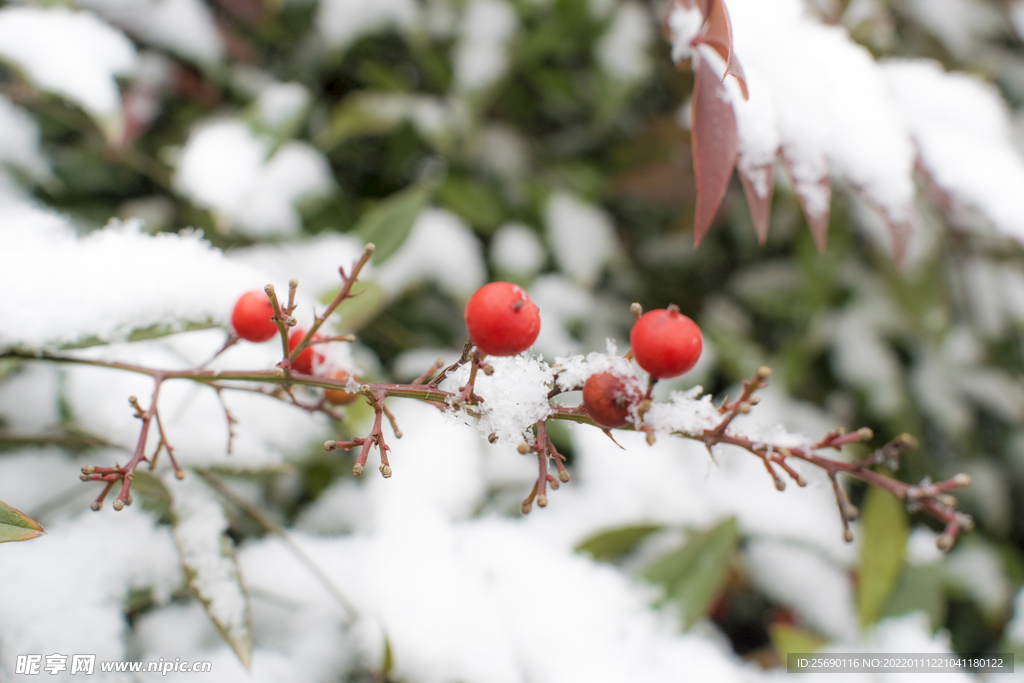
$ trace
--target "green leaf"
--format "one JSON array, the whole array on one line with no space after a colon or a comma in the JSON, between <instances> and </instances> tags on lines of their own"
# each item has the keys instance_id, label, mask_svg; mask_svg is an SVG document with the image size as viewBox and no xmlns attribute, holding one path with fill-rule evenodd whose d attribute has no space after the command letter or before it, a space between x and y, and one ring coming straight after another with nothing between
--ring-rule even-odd
<instances>
[{"instance_id":1,"label":"green leaf","mask_svg":"<svg viewBox=\"0 0 1024 683\"><path fill-rule=\"evenodd\" d=\"M338 332L343 333L356 332L375 319L380 312L387 306L388 301L386 293L375 283L367 281L358 281L353 286L351 292L352 296L341 303L336 310L339 320L335 327ZM321 297L321 302L328 305L340 292L340 287L327 293Z\"/></svg>"},{"instance_id":2,"label":"green leaf","mask_svg":"<svg viewBox=\"0 0 1024 683\"><path fill-rule=\"evenodd\" d=\"M860 565L857 596L857 608L862 627L874 623L882 616L882 611L897 582L904 560L909 529L907 514L901 501L882 489L872 486L868 491L863 506L861 525Z\"/></svg>"},{"instance_id":3,"label":"green leaf","mask_svg":"<svg viewBox=\"0 0 1024 683\"><path fill-rule=\"evenodd\" d=\"M208 614L226 641L233 649L245 667L249 667L253 649L250 601L239 571L232 541L226 534L228 522L220 503L211 488L194 474L166 489L172 497L174 536L189 584L206 609Z\"/></svg>"},{"instance_id":4,"label":"green leaf","mask_svg":"<svg viewBox=\"0 0 1024 683\"><path fill-rule=\"evenodd\" d=\"M729 517L708 530L691 533L684 545L662 557L647 567L643 575L649 581L662 585L665 589L665 599L675 602L684 618L684 628L688 628L696 621L706 614L715 597L720 593L727 578L729 566L734 559L739 535L739 531L735 518Z\"/></svg>"},{"instance_id":5,"label":"green leaf","mask_svg":"<svg viewBox=\"0 0 1024 683\"><path fill-rule=\"evenodd\" d=\"M661 530L664 526L655 524L639 524L609 529L593 535L580 543L575 547L575 551L588 554L597 561L609 561L617 559L633 551L639 543L653 532Z\"/></svg>"},{"instance_id":6,"label":"green leaf","mask_svg":"<svg viewBox=\"0 0 1024 683\"><path fill-rule=\"evenodd\" d=\"M365 241L374 243L376 247L372 260L376 264L382 263L400 247L408 236L417 217L426 205L433 193L433 187L417 185L393 194L363 214L353 231Z\"/></svg>"},{"instance_id":7,"label":"green leaf","mask_svg":"<svg viewBox=\"0 0 1024 683\"><path fill-rule=\"evenodd\" d=\"M482 233L491 233L501 224L505 215L501 200L491 189L472 179L451 177L438 189L438 202L461 216Z\"/></svg>"},{"instance_id":8,"label":"green leaf","mask_svg":"<svg viewBox=\"0 0 1024 683\"><path fill-rule=\"evenodd\" d=\"M790 653L814 653L828 643L827 639L811 631L787 624L772 624L769 628L769 637L772 644L781 657L782 661L786 661L786 656Z\"/></svg>"},{"instance_id":9,"label":"green leaf","mask_svg":"<svg viewBox=\"0 0 1024 683\"><path fill-rule=\"evenodd\" d=\"M402 120L401 116L388 115L383 117L379 112L380 106L375 106L380 94L360 92L345 99L336 106L331 114L329 123L325 131L317 139L318 146L326 150L330 150L350 139L367 135L386 133L398 125Z\"/></svg>"},{"instance_id":10,"label":"green leaf","mask_svg":"<svg viewBox=\"0 0 1024 683\"><path fill-rule=\"evenodd\" d=\"M38 537L46 533L42 526L18 510L0 501L0 543L30 540Z\"/></svg>"},{"instance_id":11,"label":"green leaf","mask_svg":"<svg viewBox=\"0 0 1024 683\"><path fill-rule=\"evenodd\" d=\"M938 564L915 567L909 565L904 567L885 606L883 617L896 616L922 611L927 612L932 628L936 628L945 622L946 604L943 583Z\"/></svg>"}]
</instances>

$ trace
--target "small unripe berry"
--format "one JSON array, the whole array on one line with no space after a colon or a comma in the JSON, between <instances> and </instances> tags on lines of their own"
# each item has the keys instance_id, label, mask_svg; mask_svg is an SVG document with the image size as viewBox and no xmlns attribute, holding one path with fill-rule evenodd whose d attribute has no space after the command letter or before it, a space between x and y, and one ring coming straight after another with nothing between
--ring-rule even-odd
<instances>
[{"instance_id":1,"label":"small unripe berry","mask_svg":"<svg viewBox=\"0 0 1024 683\"><path fill-rule=\"evenodd\" d=\"M263 342L274 336L279 331L276 325L271 319L274 314L272 305L267 295L263 292L253 290L243 294L236 303L232 315L232 325L237 335L243 339L254 342Z\"/></svg>"},{"instance_id":2,"label":"small unripe berry","mask_svg":"<svg viewBox=\"0 0 1024 683\"><path fill-rule=\"evenodd\" d=\"M470 337L478 349L485 354L496 356L509 356L519 354L531 346L539 335L541 321L538 308L530 299L524 290L517 285L506 282L493 282L482 287L470 298L465 310L465 319Z\"/></svg>"},{"instance_id":3,"label":"small unripe berry","mask_svg":"<svg viewBox=\"0 0 1024 683\"><path fill-rule=\"evenodd\" d=\"M701 354L703 341L700 329L690 318L682 314L676 308L652 310L639 318L633 327L630 336L631 349L638 364L655 378L661 379L679 376L693 368Z\"/></svg>"},{"instance_id":4,"label":"small unripe berry","mask_svg":"<svg viewBox=\"0 0 1024 683\"><path fill-rule=\"evenodd\" d=\"M631 383L609 372L601 372L590 376L585 382L583 390L583 403L590 417L601 426L608 428L617 428L626 424L632 408L641 399L641 392L635 381Z\"/></svg>"},{"instance_id":5,"label":"small unripe berry","mask_svg":"<svg viewBox=\"0 0 1024 683\"><path fill-rule=\"evenodd\" d=\"M325 393L325 397L328 402L339 406L351 404L358 396L358 393L351 393L341 389L328 389ZM344 370L336 370L328 376L331 378L343 382L347 382L350 378L350 373Z\"/></svg>"},{"instance_id":6,"label":"small unripe berry","mask_svg":"<svg viewBox=\"0 0 1024 683\"><path fill-rule=\"evenodd\" d=\"M292 368L297 372L305 374L312 374L313 368L314 358L321 363L324 359L323 354L314 350L314 346L311 345L302 351L292 362ZM293 351L299 345L306 335L305 329L294 329L289 338L289 352ZM321 335L314 335L313 339L319 339Z\"/></svg>"}]
</instances>

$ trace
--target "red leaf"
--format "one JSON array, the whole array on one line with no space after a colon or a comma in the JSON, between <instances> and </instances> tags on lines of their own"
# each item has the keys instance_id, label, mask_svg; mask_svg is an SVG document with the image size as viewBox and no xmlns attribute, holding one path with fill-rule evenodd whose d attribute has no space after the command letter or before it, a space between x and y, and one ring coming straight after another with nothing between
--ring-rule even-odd
<instances>
[{"instance_id":1,"label":"red leaf","mask_svg":"<svg viewBox=\"0 0 1024 683\"><path fill-rule=\"evenodd\" d=\"M726 63L726 70L722 78L730 74L736 78L740 86L744 99L750 99L744 72L733 51L733 45L730 19L723 0L701 0L701 9L705 18L705 24L696 41L705 44L714 49Z\"/></svg>"},{"instance_id":2,"label":"red leaf","mask_svg":"<svg viewBox=\"0 0 1024 683\"><path fill-rule=\"evenodd\" d=\"M769 226L774 185L774 164L767 164L753 170L750 174L745 173L742 168L738 168L740 177L750 209L752 221L760 243L764 244L767 239ZM763 196L758 193L759 186L763 192Z\"/></svg>"},{"instance_id":3,"label":"red leaf","mask_svg":"<svg viewBox=\"0 0 1024 683\"><path fill-rule=\"evenodd\" d=\"M788 175L796 193L818 251L823 253L826 249L830 210L831 194L831 181L828 173L827 162L822 158L818 163L823 170L822 175L815 180L799 180L794 177L792 161L788 158L783 150L782 158Z\"/></svg>"},{"instance_id":4,"label":"red leaf","mask_svg":"<svg viewBox=\"0 0 1024 683\"><path fill-rule=\"evenodd\" d=\"M726 191L737 156L737 138L735 114L724 87L706 59L699 59L693 96L692 143L697 195L695 225L695 244L698 245L709 229Z\"/></svg>"}]
</instances>

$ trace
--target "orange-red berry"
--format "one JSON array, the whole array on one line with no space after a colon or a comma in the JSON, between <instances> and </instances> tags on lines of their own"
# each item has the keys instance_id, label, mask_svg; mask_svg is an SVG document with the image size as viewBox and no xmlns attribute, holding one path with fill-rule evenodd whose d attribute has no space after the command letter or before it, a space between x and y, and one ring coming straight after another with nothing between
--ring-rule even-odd
<instances>
[{"instance_id":1,"label":"orange-red berry","mask_svg":"<svg viewBox=\"0 0 1024 683\"><path fill-rule=\"evenodd\" d=\"M654 377L659 379L675 377L683 374L692 369L701 355L703 342L700 328L688 317L680 313L677 308L654 310L644 314L635 323L629 336L633 355L639 365Z\"/></svg>"},{"instance_id":2,"label":"orange-red berry","mask_svg":"<svg viewBox=\"0 0 1024 683\"><path fill-rule=\"evenodd\" d=\"M583 390L583 402L587 412L593 420L605 428L617 428L626 424L632 408L640 399L642 394L637 384L621 378L609 372L600 372L592 375L586 380Z\"/></svg>"},{"instance_id":3,"label":"orange-red berry","mask_svg":"<svg viewBox=\"0 0 1024 683\"><path fill-rule=\"evenodd\" d=\"M245 293L239 298L234 307L232 315L232 325L237 335L243 339L254 342L266 341L279 332L276 323L271 320L274 314L272 305L266 293L254 290Z\"/></svg>"},{"instance_id":4,"label":"orange-red berry","mask_svg":"<svg viewBox=\"0 0 1024 683\"><path fill-rule=\"evenodd\" d=\"M482 287L470 298L465 311L465 318L470 337L478 349L486 354L496 356L509 356L518 354L529 348L537 338L541 324L539 310L520 286L508 282L493 282Z\"/></svg>"},{"instance_id":5,"label":"orange-red berry","mask_svg":"<svg viewBox=\"0 0 1024 683\"><path fill-rule=\"evenodd\" d=\"M353 402L358 396L358 394L349 392L339 389L329 389L325 391L325 397L328 402L338 406L347 405ZM344 370L338 370L327 375L331 378L343 382L347 382L350 378L350 373Z\"/></svg>"},{"instance_id":6,"label":"orange-red berry","mask_svg":"<svg viewBox=\"0 0 1024 683\"><path fill-rule=\"evenodd\" d=\"M314 346L310 345L299 354L292 362L292 368L297 372L305 374L312 374L313 370L314 359L318 362L322 362L324 358L323 354L315 350ZM289 352L293 351L301 342L306 337L306 330L297 327L291 334L289 338ZM317 339L321 338L318 333L312 338Z\"/></svg>"}]
</instances>

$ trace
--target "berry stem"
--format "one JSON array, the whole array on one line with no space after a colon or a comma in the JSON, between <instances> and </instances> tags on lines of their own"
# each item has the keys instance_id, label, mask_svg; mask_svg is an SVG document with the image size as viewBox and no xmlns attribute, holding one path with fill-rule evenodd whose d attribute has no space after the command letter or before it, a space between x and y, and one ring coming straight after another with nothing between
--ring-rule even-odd
<instances>
[{"instance_id":1,"label":"berry stem","mask_svg":"<svg viewBox=\"0 0 1024 683\"><path fill-rule=\"evenodd\" d=\"M376 246L372 243L367 243L361 256L353 266L350 273L346 274L343 268L338 268L344 284L338 294L321 315L316 316L313 324L299 343L289 354L287 350L287 338L285 349L286 361L292 362L308 347L312 344L314 336L326 320L337 308L343 301L351 297L351 291L360 273L372 256Z\"/></svg>"}]
</instances>

